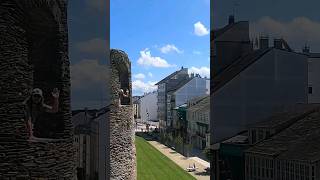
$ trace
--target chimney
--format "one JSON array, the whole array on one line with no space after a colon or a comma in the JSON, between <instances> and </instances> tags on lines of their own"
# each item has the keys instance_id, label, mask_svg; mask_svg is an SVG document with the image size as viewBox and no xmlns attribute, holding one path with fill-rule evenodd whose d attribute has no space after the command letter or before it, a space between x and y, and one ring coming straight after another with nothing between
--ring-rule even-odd
<instances>
[{"instance_id":1,"label":"chimney","mask_svg":"<svg viewBox=\"0 0 320 180\"><path fill-rule=\"evenodd\" d=\"M269 40L268 36L260 36L260 44L259 42L260 46L260 49L265 49L269 48Z\"/></svg>"},{"instance_id":2,"label":"chimney","mask_svg":"<svg viewBox=\"0 0 320 180\"><path fill-rule=\"evenodd\" d=\"M303 53L310 53L310 47L306 45L305 46L302 50Z\"/></svg>"},{"instance_id":3,"label":"chimney","mask_svg":"<svg viewBox=\"0 0 320 180\"><path fill-rule=\"evenodd\" d=\"M235 21L234 15L230 15L229 18L228 22L230 23L228 24L233 24Z\"/></svg>"},{"instance_id":4,"label":"chimney","mask_svg":"<svg viewBox=\"0 0 320 180\"><path fill-rule=\"evenodd\" d=\"M283 49L283 46L282 39L274 39L274 48L279 49Z\"/></svg>"}]
</instances>

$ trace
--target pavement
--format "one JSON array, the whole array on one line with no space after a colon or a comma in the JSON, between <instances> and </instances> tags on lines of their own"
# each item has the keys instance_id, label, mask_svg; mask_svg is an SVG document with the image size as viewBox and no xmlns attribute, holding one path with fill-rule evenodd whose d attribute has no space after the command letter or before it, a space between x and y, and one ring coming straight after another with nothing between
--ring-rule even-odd
<instances>
[{"instance_id":1,"label":"pavement","mask_svg":"<svg viewBox=\"0 0 320 180\"><path fill-rule=\"evenodd\" d=\"M196 171L192 172L188 172L190 174L198 180L210 180L210 174L206 172L205 168L210 167L210 163L203 160L197 157L186 157L177 152L170 148L156 141L148 141L150 144L166 156L173 161L187 172L186 167L187 169L189 166L193 166L193 164L195 164L197 168Z\"/></svg>"},{"instance_id":2,"label":"pavement","mask_svg":"<svg viewBox=\"0 0 320 180\"><path fill-rule=\"evenodd\" d=\"M147 131L145 121L144 123L138 122L139 123L135 124L136 128L135 126L135 132L145 132ZM158 127L157 123L151 122L147 122L150 124L149 129L151 131L155 129L157 127Z\"/></svg>"}]
</instances>

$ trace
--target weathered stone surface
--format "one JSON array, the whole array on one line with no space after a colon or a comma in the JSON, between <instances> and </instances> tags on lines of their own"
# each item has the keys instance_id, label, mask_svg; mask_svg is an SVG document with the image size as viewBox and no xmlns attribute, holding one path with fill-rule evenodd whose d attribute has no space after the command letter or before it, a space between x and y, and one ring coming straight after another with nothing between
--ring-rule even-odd
<instances>
[{"instance_id":1,"label":"weathered stone surface","mask_svg":"<svg viewBox=\"0 0 320 180\"><path fill-rule=\"evenodd\" d=\"M118 50L111 50L111 79L110 81L112 90L110 110L110 153L111 179L117 179L132 180L136 179L136 156L134 140L134 133L133 110L132 99L131 68L131 64L129 60L127 55L122 51ZM121 105L119 98L119 90L124 88L128 88L130 92L130 98L126 101L126 105Z\"/></svg>"},{"instance_id":2,"label":"weathered stone surface","mask_svg":"<svg viewBox=\"0 0 320 180\"><path fill-rule=\"evenodd\" d=\"M70 101L70 82L68 52L67 21L67 4L66 0L0 0L0 9L0 79L0 179L8 179L14 177L18 177L21 179L32 179L36 178L53 179L73 179L75 174L73 139L73 131L71 122ZM59 140L53 141L28 141L23 102L34 87L41 87L46 95L49 96L51 91L54 87L58 87L60 91L60 104L57 122L62 128L50 135L54 138L59 138Z\"/></svg>"}]
</instances>

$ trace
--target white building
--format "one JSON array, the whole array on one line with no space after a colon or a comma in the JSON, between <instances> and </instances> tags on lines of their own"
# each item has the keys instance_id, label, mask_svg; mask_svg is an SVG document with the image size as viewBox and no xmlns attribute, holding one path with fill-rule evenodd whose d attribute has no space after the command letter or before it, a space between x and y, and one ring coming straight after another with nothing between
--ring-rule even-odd
<instances>
[{"instance_id":1,"label":"white building","mask_svg":"<svg viewBox=\"0 0 320 180\"><path fill-rule=\"evenodd\" d=\"M238 64L234 64L228 69L216 77L213 83L215 83L213 91L213 116L214 138L216 142L233 136L242 131L247 129L247 124L255 123L276 111L283 106L299 103L307 103L308 99L307 87L308 85L308 68L306 55L275 48L268 48L259 50L246 58L240 59Z\"/></svg>"},{"instance_id":2,"label":"white building","mask_svg":"<svg viewBox=\"0 0 320 180\"><path fill-rule=\"evenodd\" d=\"M102 137L106 136L103 134L105 127L103 123L108 119L108 112L110 108L106 107L98 110L79 110L74 112L72 118L74 129L74 141L76 161L76 167L80 178L91 179L98 179L99 167L100 166L105 164L103 158L99 158L102 154L106 154L106 149L101 145L105 144L106 140Z\"/></svg>"},{"instance_id":3,"label":"white building","mask_svg":"<svg viewBox=\"0 0 320 180\"><path fill-rule=\"evenodd\" d=\"M307 48L306 47L303 51L308 54L308 103L320 103L320 61L320 53L309 53L309 49Z\"/></svg>"},{"instance_id":4,"label":"white building","mask_svg":"<svg viewBox=\"0 0 320 180\"><path fill-rule=\"evenodd\" d=\"M167 97L167 124L171 126L172 126L173 122L173 109L181 105L185 104L189 100L194 99L192 98L208 95L208 79L200 77L200 75L196 74L195 76L192 74L190 79L178 85L169 91L168 90Z\"/></svg>"},{"instance_id":5,"label":"white building","mask_svg":"<svg viewBox=\"0 0 320 180\"><path fill-rule=\"evenodd\" d=\"M157 83L155 84L159 87L157 89L158 95L158 99L157 103L158 111L158 115L157 119L159 120L159 127L160 133L164 132L165 131L167 126L168 126L167 117L167 92L169 91L180 84L182 84L189 80L188 69L186 68L181 67L181 69L177 71L176 71L163 79Z\"/></svg>"},{"instance_id":6,"label":"white building","mask_svg":"<svg viewBox=\"0 0 320 180\"><path fill-rule=\"evenodd\" d=\"M258 49L254 49L249 39L249 22L238 22L230 21L228 25L218 30L211 41L214 45L215 59L216 71L211 81L212 92L211 97L213 103L211 107L212 117L212 121L211 126L213 133L211 137L212 144L225 140L247 129L249 125L260 121L277 111L284 106L308 102L308 57L306 54L294 52L283 39L274 39L273 46L269 46L269 38L261 36Z\"/></svg>"},{"instance_id":7,"label":"white building","mask_svg":"<svg viewBox=\"0 0 320 180\"><path fill-rule=\"evenodd\" d=\"M142 97L138 96L134 96L132 97L133 101L133 111L134 119L139 119L141 118L140 111L140 103L139 99Z\"/></svg>"},{"instance_id":8,"label":"white building","mask_svg":"<svg viewBox=\"0 0 320 180\"><path fill-rule=\"evenodd\" d=\"M158 113L157 100L157 91L153 91L155 92L148 93L143 96L139 99L139 108L140 112L139 112L141 119L141 121L145 122L148 121L158 121L157 117Z\"/></svg>"}]
</instances>

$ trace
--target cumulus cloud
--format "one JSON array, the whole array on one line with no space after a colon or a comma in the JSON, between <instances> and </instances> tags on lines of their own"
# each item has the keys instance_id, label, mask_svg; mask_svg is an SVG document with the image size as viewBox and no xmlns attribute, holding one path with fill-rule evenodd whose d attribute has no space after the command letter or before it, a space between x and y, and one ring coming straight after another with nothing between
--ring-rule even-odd
<instances>
[{"instance_id":1,"label":"cumulus cloud","mask_svg":"<svg viewBox=\"0 0 320 180\"><path fill-rule=\"evenodd\" d=\"M93 38L95 39L90 39L90 40L77 43L76 46L81 52L90 53L105 53L106 51L106 40L99 38Z\"/></svg>"},{"instance_id":2,"label":"cumulus cloud","mask_svg":"<svg viewBox=\"0 0 320 180\"><path fill-rule=\"evenodd\" d=\"M153 75L150 71L148 74L149 77L153 77Z\"/></svg>"},{"instance_id":3,"label":"cumulus cloud","mask_svg":"<svg viewBox=\"0 0 320 180\"><path fill-rule=\"evenodd\" d=\"M173 67L174 65L169 64L166 60L161 58L162 57L153 57L149 49L145 49L145 50L140 51L140 56L137 62L139 65L148 66L158 67L162 68Z\"/></svg>"},{"instance_id":4,"label":"cumulus cloud","mask_svg":"<svg viewBox=\"0 0 320 180\"><path fill-rule=\"evenodd\" d=\"M137 73L139 74L134 74L133 77L137 79L144 79L145 77L145 75L141 73Z\"/></svg>"},{"instance_id":5,"label":"cumulus cloud","mask_svg":"<svg viewBox=\"0 0 320 180\"><path fill-rule=\"evenodd\" d=\"M204 36L209 34L209 30L199 21L198 22L194 24L194 31L195 35L200 36Z\"/></svg>"},{"instance_id":6,"label":"cumulus cloud","mask_svg":"<svg viewBox=\"0 0 320 180\"><path fill-rule=\"evenodd\" d=\"M158 87L154 84L157 82L150 82L152 81L147 82L147 83L140 80L136 80L132 82L132 87L134 91L136 91L144 93L155 91L157 88Z\"/></svg>"},{"instance_id":7,"label":"cumulus cloud","mask_svg":"<svg viewBox=\"0 0 320 180\"><path fill-rule=\"evenodd\" d=\"M86 0L86 2L89 6L90 7L94 9L92 10L98 10L99 12L103 12L105 11L107 7L106 0Z\"/></svg>"},{"instance_id":8,"label":"cumulus cloud","mask_svg":"<svg viewBox=\"0 0 320 180\"><path fill-rule=\"evenodd\" d=\"M297 17L289 21L283 22L285 21L279 21L270 17L263 17L257 21L250 24L250 34L251 38L255 38L262 34L267 35L271 38L284 38L289 44L292 48L296 49L301 50L302 46L304 46L307 42L311 47L316 47L320 48L320 23L316 21L313 21L305 17Z\"/></svg>"},{"instance_id":9,"label":"cumulus cloud","mask_svg":"<svg viewBox=\"0 0 320 180\"><path fill-rule=\"evenodd\" d=\"M195 74L199 74L201 77L205 77L210 78L210 68L206 67L202 67L198 68L196 67L193 67L189 68L189 74L193 73Z\"/></svg>"},{"instance_id":10,"label":"cumulus cloud","mask_svg":"<svg viewBox=\"0 0 320 180\"><path fill-rule=\"evenodd\" d=\"M109 68L105 65L99 64L98 60L93 60L85 59L75 64L70 66L71 72L71 84L73 89L83 89L94 88L101 85L106 84L107 81L108 83L108 76Z\"/></svg>"},{"instance_id":11,"label":"cumulus cloud","mask_svg":"<svg viewBox=\"0 0 320 180\"><path fill-rule=\"evenodd\" d=\"M183 51L178 49L175 45L171 44L168 44L160 48L160 51L165 54L167 54L171 52L175 52L180 54L184 52Z\"/></svg>"}]
</instances>

